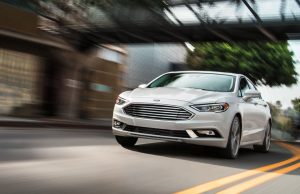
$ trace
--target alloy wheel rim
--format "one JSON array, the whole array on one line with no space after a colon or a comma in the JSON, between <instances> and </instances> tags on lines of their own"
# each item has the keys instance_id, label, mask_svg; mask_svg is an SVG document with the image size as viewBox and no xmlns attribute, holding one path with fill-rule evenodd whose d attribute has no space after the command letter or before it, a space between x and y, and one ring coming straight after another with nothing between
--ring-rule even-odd
<instances>
[{"instance_id":1,"label":"alloy wheel rim","mask_svg":"<svg viewBox=\"0 0 300 194\"><path fill-rule=\"evenodd\" d=\"M239 132L239 123L236 119L233 125L231 138L231 141L232 153L235 157L236 156L239 148L240 133Z\"/></svg>"},{"instance_id":2,"label":"alloy wheel rim","mask_svg":"<svg viewBox=\"0 0 300 194\"><path fill-rule=\"evenodd\" d=\"M269 150L271 142L270 143L271 139L271 136L270 129L269 125L268 125L266 137L266 149Z\"/></svg>"}]
</instances>

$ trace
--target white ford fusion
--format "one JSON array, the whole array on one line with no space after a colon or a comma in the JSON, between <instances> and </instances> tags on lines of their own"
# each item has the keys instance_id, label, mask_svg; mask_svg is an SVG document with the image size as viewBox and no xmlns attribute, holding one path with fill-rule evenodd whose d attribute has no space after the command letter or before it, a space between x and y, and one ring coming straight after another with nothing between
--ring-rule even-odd
<instances>
[{"instance_id":1,"label":"white ford fusion","mask_svg":"<svg viewBox=\"0 0 300 194\"><path fill-rule=\"evenodd\" d=\"M132 91L123 92L117 99L113 115L113 132L118 143L125 147L134 146L138 138L145 138L181 142L222 148L226 157L231 158L237 158L240 146L253 145L253 149L263 152L268 152L270 147L271 131L271 116L269 106L261 97L260 93L249 79L243 75L230 73L197 71L185 71L181 72L172 72L164 74L155 79L148 84L142 85Z\"/></svg>"}]
</instances>

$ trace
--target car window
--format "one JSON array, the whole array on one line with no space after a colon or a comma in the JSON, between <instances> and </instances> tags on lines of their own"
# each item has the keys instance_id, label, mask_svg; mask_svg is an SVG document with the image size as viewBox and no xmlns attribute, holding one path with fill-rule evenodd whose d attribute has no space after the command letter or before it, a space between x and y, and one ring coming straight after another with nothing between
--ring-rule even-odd
<instances>
[{"instance_id":1,"label":"car window","mask_svg":"<svg viewBox=\"0 0 300 194\"><path fill-rule=\"evenodd\" d=\"M186 88L200 89L203 90L221 92L231 92L234 90L235 76L229 75L218 74L208 73L170 73L162 76L151 83L148 87L150 88L163 87Z\"/></svg>"},{"instance_id":2,"label":"car window","mask_svg":"<svg viewBox=\"0 0 300 194\"><path fill-rule=\"evenodd\" d=\"M239 92L238 96L241 97L243 97L246 91L250 89L250 87L246 79L245 78L241 78L240 81L239 88Z\"/></svg>"}]
</instances>

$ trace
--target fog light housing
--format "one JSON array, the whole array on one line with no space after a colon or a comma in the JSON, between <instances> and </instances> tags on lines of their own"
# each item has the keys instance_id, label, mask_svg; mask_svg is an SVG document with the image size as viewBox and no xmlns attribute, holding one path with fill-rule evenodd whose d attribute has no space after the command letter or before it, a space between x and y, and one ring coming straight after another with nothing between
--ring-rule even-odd
<instances>
[{"instance_id":1,"label":"fog light housing","mask_svg":"<svg viewBox=\"0 0 300 194\"><path fill-rule=\"evenodd\" d=\"M194 130L193 130L195 134L199 137L216 137L220 138L221 136L216 130L212 129L196 129Z\"/></svg>"},{"instance_id":2,"label":"fog light housing","mask_svg":"<svg viewBox=\"0 0 300 194\"><path fill-rule=\"evenodd\" d=\"M122 128L123 126L125 124L117 120L114 120L113 123L113 127L118 128Z\"/></svg>"},{"instance_id":3,"label":"fog light housing","mask_svg":"<svg viewBox=\"0 0 300 194\"><path fill-rule=\"evenodd\" d=\"M198 133L204 135L211 136L215 136L215 132L212 130L197 130Z\"/></svg>"}]
</instances>

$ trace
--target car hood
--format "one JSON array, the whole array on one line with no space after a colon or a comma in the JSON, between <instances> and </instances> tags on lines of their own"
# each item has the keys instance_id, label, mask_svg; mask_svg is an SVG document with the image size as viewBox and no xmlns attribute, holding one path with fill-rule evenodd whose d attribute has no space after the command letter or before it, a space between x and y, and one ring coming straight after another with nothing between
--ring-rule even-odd
<instances>
[{"instance_id":1,"label":"car hood","mask_svg":"<svg viewBox=\"0 0 300 194\"><path fill-rule=\"evenodd\" d=\"M161 99L176 100L188 102L193 103L197 103L216 102L221 98L225 97L227 93L217 92L205 91L200 89L180 88L159 87L157 88L138 88L132 91L129 95L130 98L144 98Z\"/></svg>"}]
</instances>

